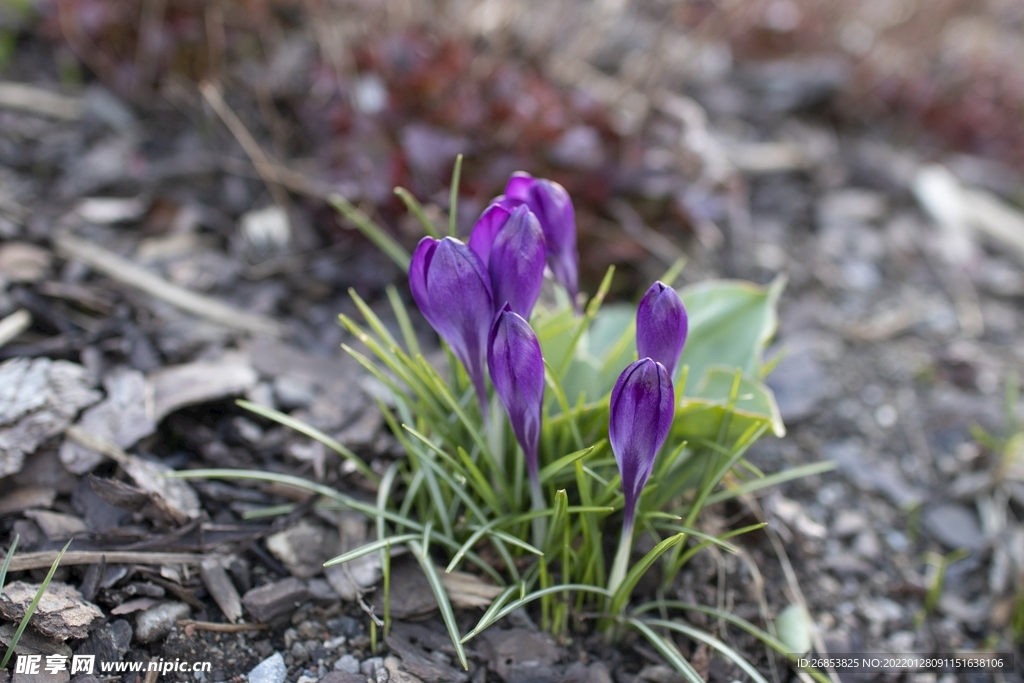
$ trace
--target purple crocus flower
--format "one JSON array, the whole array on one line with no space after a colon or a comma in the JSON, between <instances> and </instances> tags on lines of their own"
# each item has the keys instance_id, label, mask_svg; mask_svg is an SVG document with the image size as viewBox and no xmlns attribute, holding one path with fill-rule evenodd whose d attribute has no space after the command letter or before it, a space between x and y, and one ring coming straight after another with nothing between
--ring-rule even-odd
<instances>
[{"instance_id":1,"label":"purple crocus flower","mask_svg":"<svg viewBox=\"0 0 1024 683\"><path fill-rule=\"evenodd\" d=\"M676 367L686 340L688 329L688 316L684 305L676 290L659 281L654 283L645 294L638 307L636 321L636 340L639 358L650 358L662 364L667 370L670 378L675 376Z\"/></svg>"},{"instance_id":2,"label":"purple crocus flower","mask_svg":"<svg viewBox=\"0 0 1024 683\"><path fill-rule=\"evenodd\" d=\"M630 364L619 377L612 391L610 405L609 439L620 471L625 501L623 526L631 531L637 502L650 476L656 456L668 435L674 415L674 393L670 376L664 365L650 358L644 358Z\"/></svg>"},{"instance_id":3,"label":"purple crocus flower","mask_svg":"<svg viewBox=\"0 0 1024 683\"><path fill-rule=\"evenodd\" d=\"M490 374L496 392L506 409L513 430L524 453L531 485L538 486L538 452L544 391L544 366L540 347L537 337L527 321L513 310L509 304L505 304L495 317L488 338L487 357Z\"/></svg>"},{"instance_id":4,"label":"purple crocus flower","mask_svg":"<svg viewBox=\"0 0 1024 683\"><path fill-rule=\"evenodd\" d=\"M456 239L449 237L439 240L425 236L418 245L412 256L409 273L410 287L414 300L426 319L464 365L475 387L482 409L486 415L485 356L487 338L493 306L490 284L486 269L480 259L467 245Z\"/></svg>"},{"instance_id":5,"label":"purple crocus flower","mask_svg":"<svg viewBox=\"0 0 1024 683\"><path fill-rule=\"evenodd\" d=\"M507 302L514 312L528 319L542 287L545 262L545 239L539 221L526 205L510 208L493 203L482 215L470 236L469 245L487 267L489 274L495 309L500 310Z\"/></svg>"},{"instance_id":6,"label":"purple crocus flower","mask_svg":"<svg viewBox=\"0 0 1024 683\"><path fill-rule=\"evenodd\" d=\"M526 172L515 172L506 185L504 196L496 201L509 208L524 203L537 218L544 233L547 263L557 281L566 287L575 304L578 291L578 278L579 262L577 250L575 216L571 199L565 189L559 184L550 180L534 178Z\"/></svg>"}]
</instances>

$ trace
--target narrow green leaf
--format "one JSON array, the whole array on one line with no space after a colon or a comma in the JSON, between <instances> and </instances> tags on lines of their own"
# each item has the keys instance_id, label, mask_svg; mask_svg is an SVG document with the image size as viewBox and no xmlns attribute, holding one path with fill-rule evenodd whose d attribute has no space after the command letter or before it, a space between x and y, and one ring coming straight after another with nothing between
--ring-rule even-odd
<instances>
[{"instance_id":1,"label":"narrow green leaf","mask_svg":"<svg viewBox=\"0 0 1024 683\"><path fill-rule=\"evenodd\" d=\"M394 545L398 545L407 541L422 538L422 534L403 534L373 541L335 557L323 563L325 567L342 564L351 561L375 551Z\"/></svg>"},{"instance_id":2,"label":"narrow green leaf","mask_svg":"<svg viewBox=\"0 0 1024 683\"><path fill-rule=\"evenodd\" d=\"M593 446L587 447L564 456L542 468L539 472L539 479L542 484L546 484L552 478L566 468L571 466L577 461L596 451L604 445L605 441L601 441Z\"/></svg>"},{"instance_id":3,"label":"narrow green leaf","mask_svg":"<svg viewBox=\"0 0 1024 683\"><path fill-rule=\"evenodd\" d=\"M663 540L659 543L628 571L621 584L617 589L610 603L610 613L614 615L620 613L626 604L634 588L645 573L662 554L685 539L686 533L680 533Z\"/></svg>"},{"instance_id":4,"label":"narrow green leaf","mask_svg":"<svg viewBox=\"0 0 1024 683\"><path fill-rule=\"evenodd\" d=\"M272 408L260 405L244 399L238 399L235 404L256 414L290 428L315 440L334 451L354 465L359 472L376 484L381 480L365 462L349 449L339 442L320 430L310 425Z\"/></svg>"},{"instance_id":5,"label":"narrow green leaf","mask_svg":"<svg viewBox=\"0 0 1024 683\"><path fill-rule=\"evenodd\" d=\"M731 660L751 678L756 683L769 683L742 655L722 641L699 629L694 628L682 623L656 619L652 619L645 622L656 628L663 628L681 633L692 639L705 643Z\"/></svg>"},{"instance_id":6,"label":"narrow green leaf","mask_svg":"<svg viewBox=\"0 0 1024 683\"><path fill-rule=\"evenodd\" d=\"M680 654L674 645L658 634L644 622L638 619L630 618L626 622L637 630L691 683L704 683L704 679L700 675Z\"/></svg>"},{"instance_id":7,"label":"narrow green leaf","mask_svg":"<svg viewBox=\"0 0 1024 683\"><path fill-rule=\"evenodd\" d=\"M457 210L459 189L463 159L463 155L461 153L457 155L453 169L450 191L448 236L457 237Z\"/></svg>"},{"instance_id":8,"label":"narrow green leaf","mask_svg":"<svg viewBox=\"0 0 1024 683\"><path fill-rule=\"evenodd\" d=\"M3 588L5 585L8 569L20 538L20 534L16 534L8 550L3 562L2 566L0 566L0 595L2 595Z\"/></svg>"},{"instance_id":9,"label":"narrow green leaf","mask_svg":"<svg viewBox=\"0 0 1024 683\"><path fill-rule=\"evenodd\" d=\"M415 355L420 353L418 341L409 316L408 311L396 287L392 284L388 284L386 288L386 292L404 339L408 353Z\"/></svg>"},{"instance_id":10,"label":"narrow green leaf","mask_svg":"<svg viewBox=\"0 0 1024 683\"><path fill-rule=\"evenodd\" d=\"M678 609L706 614L730 623L749 633L777 652L789 658L791 662L795 662L798 656L788 650L786 644L748 621L735 615L728 611L697 604L671 600L658 600L640 605L633 612L634 616L651 610ZM800 667L820 683L831 683L830 678L821 672L813 668L806 668Z\"/></svg>"},{"instance_id":11,"label":"narrow green leaf","mask_svg":"<svg viewBox=\"0 0 1024 683\"><path fill-rule=\"evenodd\" d=\"M427 215L421 203L406 189L402 187L395 187L394 192L403 202L409 211L417 218L427 235L436 239L440 239L441 235Z\"/></svg>"},{"instance_id":12,"label":"narrow green leaf","mask_svg":"<svg viewBox=\"0 0 1024 683\"><path fill-rule=\"evenodd\" d=\"M417 541L409 541L410 548L421 567L433 592L446 627L461 664L468 671L468 663L452 607L446 592L431 559Z\"/></svg>"},{"instance_id":13,"label":"narrow green leaf","mask_svg":"<svg viewBox=\"0 0 1024 683\"><path fill-rule=\"evenodd\" d=\"M353 223L359 231L376 245L406 272L408 272L411 256L395 239L360 210L340 194L334 193L328 197L328 202Z\"/></svg>"},{"instance_id":14,"label":"narrow green leaf","mask_svg":"<svg viewBox=\"0 0 1024 683\"><path fill-rule=\"evenodd\" d=\"M730 489L718 492L708 497L704 504L706 506L732 499L765 488L772 487L785 482L834 470L837 464L833 461L821 461L800 466L789 468L778 473L759 479L747 482Z\"/></svg>"},{"instance_id":15,"label":"narrow green leaf","mask_svg":"<svg viewBox=\"0 0 1024 683\"><path fill-rule=\"evenodd\" d=\"M580 591L597 594L610 598L612 594L606 589L598 586L582 584L560 584L552 586L527 594L498 611L490 615L490 619L486 621L482 619L470 633L463 637L461 642L467 642L492 624L498 621L517 609L545 596L564 591Z\"/></svg>"},{"instance_id":16,"label":"narrow green leaf","mask_svg":"<svg viewBox=\"0 0 1024 683\"><path fill-rule=\"evenodd\" d=\"M63 556L70 546L74 539L70 539L63 548L53 562L44 580L41 584L17 628L13 636L10 644L0 665L0 669L6 669L9 661L13 653L31 618L36 610L41 599L49 585ZM8 552L8 557L13 553Z\"/></svg>"}]
</instances>

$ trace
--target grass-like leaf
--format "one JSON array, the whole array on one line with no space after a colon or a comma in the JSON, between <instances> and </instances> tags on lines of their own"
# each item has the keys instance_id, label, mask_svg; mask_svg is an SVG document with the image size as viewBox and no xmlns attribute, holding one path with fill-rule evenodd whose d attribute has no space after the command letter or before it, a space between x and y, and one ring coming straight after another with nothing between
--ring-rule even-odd
<instances>
[{"instance_id":1,"label":"grass-like leaf","mask_svg":"<svg viewBox=\"0 0 1024 683\"><path fill-rule=\"evenodd\" d=\"M617 588L611 601L609 611L612 615L619 614L625 606L633 590L641 578L660 556L674 546L680 543L686 537L686 533L679 533L661 541L627 572L622 584Z\"/></svg>"},{"instance_id":2,"label":"grass-like leaf","mask_svg":"<svg viewBox=\"0 0 1024 683\"><path fill-rule=\"evenodd\" d=\"M4 559L2 566L0 566L0 595L2 595L3 587L5 586L6 578L9 566L16 549L18 543L20 539L20 534L15 534L15 536Z\"/></svg>"},{"instance_id":3,"label":"grass-like leaf","mask_svg":"<svg viewBox=\"0 0 1024 683\"><path fill-rule=\"evenodd\" d=\"M705 505L710 505L728 500L762 489L775 486L782 483L796 479L823 473L835 469L836 465L835 461L823 461L790 468L778 473L744 483L716 493L708 497L705 501Z\"/></svg>"},{"instance_id":4,"label":"grass-like leaf","mask_svg":"<svg viewBox=\"0 0 1024 683\"><path fill-rule=\"evenodd\" d=\"M464 668L468 671L468 663L452 607L446 592L431 559L425 552L424 548L416 541L409 541L410 549L422 568L437 602L441 615L460 661Z\"/></svg>"},{"instance_id":5,"label":"grass-like leaf","mask_svg":"<svg viewBox=\"0 0 1024 683\"><path fill-rule=\"evenodd\" d=\"M611 592L599 586L583 584L558 584L525 595L519 599L509 604L500 610L496 610L491 614L485 614L471 632L462 638L462 643L467 642L491 625L517 609L548 595L566 591L571 592L581 591L611 598Z\"/></svg>"},{"instance_id":6,"label":"grass-like leaf","mask_svg":"<svg viewBox=\"0 0 1024 683\"><path fill-rule=\"evenodd\" d=\"M626 622L641 633L652 645L663 656L691 683L704 683L704 679L700 675L682 656L673 644L649 627L645 622L638 619L630 618Z\"/></svg>"},{"instance_id":7,"label":"grass-like leaf","mask_svg":"<svg viewBox=\"0 0 1024 683\"><path fill-rule=\"evenodd\" d=\"M725 610L681 601L664 600L642 604L632 611L634 616L653 610L676 609L703 613L732 624L752 635L769 647L794 662L798 656L790 652L786 645L779 639L748 621ZM812 668L801 668L820 683L831 683L831 679L820 671Z\"/></svg>"},{"instance_id":8,"label":"grass-like leaf","mask_svg":"<svg viewBox=\"0 0 1024 683\"><path fill-rule=\"evenodd\" d=\"M435 226L427 215L421 203L406 189L402 187L395 187L394 192L402 201L410 212L417 218L427 235L436 239L440 239L441 235L437 230Z\"/></svg>"},{"instance_id":9,"label":"grass-like leaf","mask_svg":"<svg viewBox=\"0 0 1024 683\"><path fill-rule=\"evenodd\" d=\"M235 403L243 408L260 416L292 429L319 442L334 451L354 465L359 472L376 484L380 481L379 476L358 456L345 446L322 431L312 426L275 409L260 405L244 399L239 399Z\"/></svg>"},{"instance_id":10,"label":"grass-like leaf","mask_svg":"<svg viewBox=\"0 0 1024 683\"><path fill-rule=\"evenodd\" d=\"M378 550L384 549L410 541L422 538L422 534L402 534L404 535L393 536L370 542L352 550L330 559L322 564L327 567L346 563L359 558Z\"/></svg>"},{"instance_id":11,"label":"grass-like leaf","mask_svg":"<svg viewBox=\"0 0 1024 683\"><path fill-rule=\"evenodd\" d=\"M646 620L650 626L675 631L693 639L704 643L718 651L733 662L756 683L769 683L766 679L735 650L722 641L699 629L694 628L682 623L657 619Z\"/></svg>"},{"instance_id":12,"label":"grass-like leaf","mask_svg":"<svg viewBox=\"0 0 1024 683\"><path fill-rule=\"evenodd\" d=\"M0 663L0 669L5 669L19 641L30 621L43 595L47 589L63 556L70 546L74 539L70 539L66 544L55 559L17 628L3 659ZM6 573L7 561L13 553L9 551L4 566L4 573Z\"/></svg>"},{"instance_id":13,"label":"grass-like leaf","mask_svg":"<svg viewBox=\"0 0 1024 683\"><path fill-rule=\"evenodd\" d=\"M352 222L359 231L370 240L406 272L408 272L411 256L394 238L342 195L335 193L328 196L328 202Z\"/></svg>"},{"instance_id":14,"label":"grass-like leaf","mask_svg":"<svg viewBox=\"0 0 1024 683\"><path fill-rule=\"evenodd\" d=\"M453 169L450 191L448 236L457 237L457 212L459 188L463 161L463 156L460 152L456 157Z\"/></svg>"}]
</instances>

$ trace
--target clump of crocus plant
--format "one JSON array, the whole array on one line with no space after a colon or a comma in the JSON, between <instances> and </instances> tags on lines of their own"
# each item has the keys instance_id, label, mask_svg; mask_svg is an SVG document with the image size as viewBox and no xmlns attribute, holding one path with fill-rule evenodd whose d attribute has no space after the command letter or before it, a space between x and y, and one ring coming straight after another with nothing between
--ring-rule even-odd
<instances>
[{"instance_id":1,"label":"clump of crocus plant","mask_svg":"<svg viewBox=\"0 0 1024 683\"><path fill-rule=\"evenodd\" d=\"M602 304L611 284L611 268L593 298L579 293L575 210L566 189L552 181L517 172L481 215L467 241L457 240L454 220L444 238L412 195L401 189L399 196L420 220L426 234L412 254L345 200L334 202L358 228L408 271L412 299L466 373L454 367L447 378L422 355L413 322L397 289L388 290L401 340L356 293L352 295L368 326L341 315L341 321L362 347L345 349L389 389L383 415L407 455L374 468L334 440L310 427L303 431L350 461L358 475L379 488L374 505L314 483L309 489L375 519L377 540L331 561L336 564L405 544L426 574L459 659L466 665L463 643L513 611L538 600L541 627L563 635L585 614L604 613L597 625L613 636L618 624L637 629L691 681L698 676L660 633L693 628L647 617L648 607L629 607L630 596L642 574L658 561L666 586L694 553L710 542L729 549L724 539L753 527L713 538L694 529L701 507L759 487L742 461L745 450L768 429L783 434L773 396L760 377L762 348L774 331L774 305L780 289L733 282L703 283L680 294L671 285L680 272L674 268L645 292L636 309L627 304ZM440 561L449 572L466 565L499 586L500 592L469 634L461 633L436 567ZM631 555L635 530L654 536L657 545L638 560ZM247 403L262 416L295 426L294 418ZM286 479L272 472L237 473L257 479ZM619 538L618 552L608 558L606 539ZM663 613L685 608L664 602L657 605ZM731 343L720 344L723 328Z\"/></svg>"}]
</instances>

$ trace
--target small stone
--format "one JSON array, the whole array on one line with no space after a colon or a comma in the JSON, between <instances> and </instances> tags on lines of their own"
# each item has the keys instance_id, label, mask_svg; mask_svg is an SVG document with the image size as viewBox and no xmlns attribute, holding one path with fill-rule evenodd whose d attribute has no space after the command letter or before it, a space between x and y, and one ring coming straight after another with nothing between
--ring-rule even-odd
<instances>
[{"instance_id":1,"label":"small stone","mask_svg":"<svg viewBox=\"0 0 1024 683\"><path fill-rule=\"evenodd\" d=\"M275 378L273 385L274 396L279 406L285 410L292 410L298 408L304 408L310 405L316 397L314 386L300 378L287 375L282 375Z\"/></svg>"},{"instance_id":2,"label":"small stone","mask_svg":"<svg viewBox=\"0 0 1024 683\"><path fill-rule=\"evenodd\" d=\"M167 635L174 626L175 622L188 616L191 608L186 604L178 602L167 602L148 609L138 615L136 622L135 639L141 643L151 643Z\"/></svg>"},{"instance_id":3,"label":"small stone","mask_svg":"<svg viewBox=\"0 0 1024 683\"><path fill-rule=\"evenodd\" d=\"M275 653L261 662L249 672L248 677L249 683L283 683L285 679L287 671L283 656L278 652Z\"/></svg>"},{"instance_id":4,"label":"small stone","mask_svg":"<svg viewBox=\"0 0 1024 683\"><path fill-rule=\"evenodd\" d=\"M339 671L342 671L354 674L358 674L360 671L360 663L357 658L350 654L345 654L335 662L334 668Z\"/></svg>"},{"instance_id":5,"label":"small stone","mask_svg":"<svg viewBox=\"0 0 1024 683\"><path fill-rule=\"evenodd\" d=\"M382 657L372 657L362 662L360 666L359 671L365 675L369 676L373 676L378 669L384 666Z\"/></svg>"},{"instance_id":6,"label":"small stone","mask_svg":"<svg viewBox=\"0 0 1024 683\"><path fill-rule=\"evenodd\" d=\"M833 525L833 534L840 539L853 536L867 528L868 520L865 514L856 510L844 509L839 512Z\"/></svg>"},{"instance_id":7,"label":"small stone","mask_svg":"<svg viewBox=\"0 0 1024 683\"><path fill-rule=\"evenodd\" d=\"M303 674L297 679L296 683L318 683L318 678L314 676Z\"/></svg>"},{"instance_id":8,"label":"small stone","mask_svg":"<svg viewBox=\"0 0 1024 683\"><path fill-rule=\"evenodd\" d=\"M358 673L354 673L346 671L336 670L327 673L320 681L320 683L366 683L366 677Z\"/></svg>"},{"instance_id":9,"label":"small stone","mask_svg":"<svg viewBox=\"0 0 1024 683\"><path fill-rule=\"evenodd\" d=\"M309 659L309 652L305 645L302 641L296 641L291 645L290 652L296 663L301 663Z\"/></svg>"},{"instance_id":10,"label":"small stone","mask_svg":"<svg viewBox=\"0 0 1024 683\"><path fill-rule=\"evenodd\" d=\"M980 551L985 547L986 541L975 514L965 506L953 503L943 503L926 509L922 517L922 525L930 534L948 548L952 549L965 548L975 551Z\"/></svg>"},{"instance_id":11,"label":"small stone","mask_svg":"<svg viewBox=\"0 0 1024 683\"><path fill-rule=\"evenodd\" d=\"M875 559L879 557L881 553L881 545L877 535L873 530L865 530L858 535L853 546L854 550L861 556L868 559Z\"/></svg>"}]
</instances>

